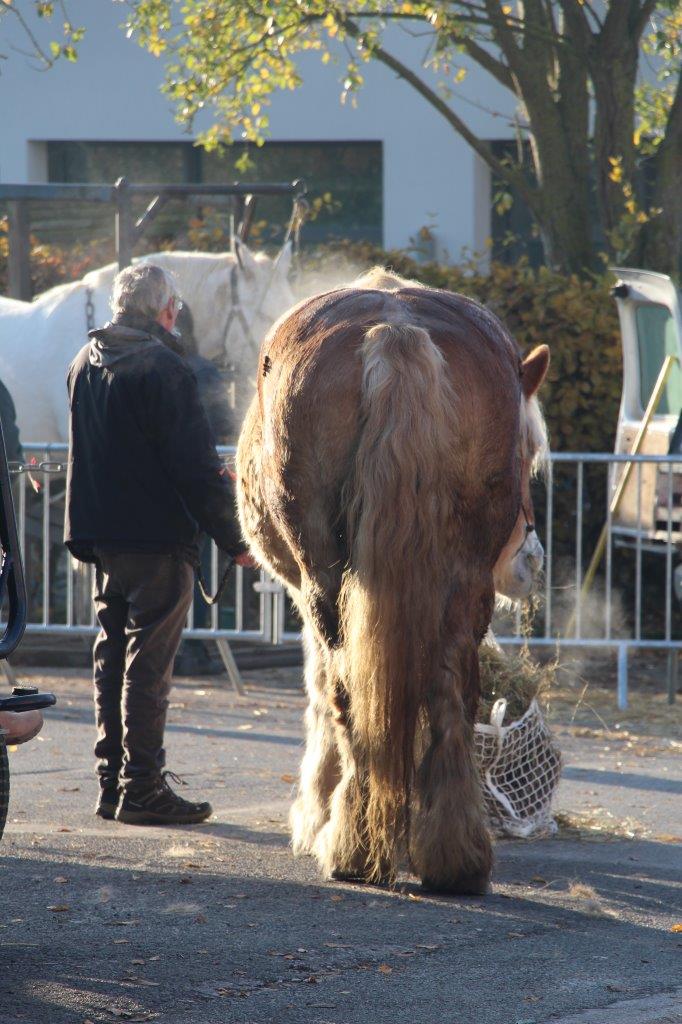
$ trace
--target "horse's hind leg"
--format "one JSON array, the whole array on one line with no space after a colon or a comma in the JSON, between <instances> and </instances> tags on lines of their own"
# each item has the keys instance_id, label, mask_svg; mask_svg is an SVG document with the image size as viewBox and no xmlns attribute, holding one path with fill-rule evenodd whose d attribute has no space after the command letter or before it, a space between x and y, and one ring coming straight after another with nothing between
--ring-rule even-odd
<instances>
[{"instance_id":1,"label":"horse's hind leg","mask_svg":"<svg viewBox=\"0 0 682 1024\"><path fill-rule=\"evenodd\" d=\"M334 724L329 699L329 689L323 652L310 627L304 629L306 689L309 701L305 716L306 736L306 747L301 766L297 797L290 811L290 825L292 833L292 845L295 854L312 852L314 841L329 817L329 806L332 793L340 778L340 764Z\"/></svg>"},{"instance_id":2,"label":"horse's hind leg","mask_svg":"<svg viewBox=\"0 0 682 1024\"><path fill-rule=\"evenodd\" d=\"M366 795L363 785L361 767L353 747L352 739L347 723L341 719L337 724L337 738L341 761L341 777L331 797L329 818L317 837L314 847L314 852L324 876L351 880L368 880L368 853L364 836L365 826Z\"/></svg>"},{"instance_id":3,"label":"horse's hind leg","mask_svg":"<svg viewBox=\"0 0 682 1024\"><path fill-rule=\"evenodd\" d=\"M474 749L473 722L457 683L466 683L468 688L477 689L478 661L474 637L469 640L461 639L451 655L455 675L445 667L432 685L428 700L429 743L417 773L414 811L410 831L410 853L413 867L426 887L434 890L474 894L487 892L492 862L491 844L485 821L484 809Z\"/></svg>"}]
</instances>

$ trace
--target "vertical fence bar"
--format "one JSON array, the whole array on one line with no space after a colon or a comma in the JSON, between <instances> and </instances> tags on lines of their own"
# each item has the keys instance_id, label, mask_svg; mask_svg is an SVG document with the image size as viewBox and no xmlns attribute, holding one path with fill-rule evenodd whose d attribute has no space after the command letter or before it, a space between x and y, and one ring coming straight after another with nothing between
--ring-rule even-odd
<instances>
[{"instance_id":1,"label":"vertical fence bar","mask_svg":"<svg viewBox=\"0 0 682 1024\"><path fill-rule=\"evenodd\" d=\"M90 595L92 596L94 592L95 576L96 569L92 563L87 566L88 578L88 586ZM90 626L92 627L96 625L96 620L94 600L91 599L89 604L90 612Z\"/></svg>"},{"instance_id":2,"label":"vertical fence bar","mask_svg":"<svg viewBox=\"0 0 682 1024\"><path fill-rule=\"evenodd\" d=\"M212 594L216 593L218 585L218 552L216 544L211 541L211 590ZM211 630L217 630L219 622L219 606L220 602L215 602L210 609Z\"/></svg>"},{"instance_id":3,"label":"vertical fence bar","mask_svg":"<svg viewBox=\"0 0 682 1024\"><path fill-rule=\"evenodd\" d=\"M73 624L73 604L74 600L73 585L73 564L70 552L67 549L66 554L66 625L70 628Z\"/></svg>"},{"instance_id":4,"label":"vertical fence bar","mask_svg":"<svg viewBox=\"0 0 682 1024\"><path fill-rule=\"evenodd\" d=\"M553 543L553 463L550 458L547 469L546 490L546 533L545 542L546 546L545 597L545 638L549 638L551 634L552 606Z\"/></svg>"},{"instance_id":5,"label":"vertical fence bar","mask_svg":"<svg viewBox=\"0 0 682 1024\"><path fill-rule=\"evenodd\" d=\"M621 643L618 647L618 662L617 685L617 702L619 710L626 710L628 705L628 649L626 643Z\"/></svg>"},{"instance_id":6,"label":"vertical fence bar","mask_svg":"<svg viewBox=\"0 0 682 1024\"><path fill-rule=\"evenodd\" d=\"M635 637L637 641L641 640L642 610L642 540L641 536L642 522L642 463L637 462L637 524L635 578Z\"/></svg>"},{"instance_id":7,"label":"vertical fence bar","mask_svg":"<svg viewBox=\"0 0 682 1024\"><path fill-rule=\"evenodd\" d=\"M27 476L25 472L19 474L19 531L20 547L23 561L26 565L26 482Z\"/></svg>"},{"instance_id":8,"label":"vertical fence bar","mask_svg":"<svg viewBox=\"0 0 682 1024\"><path fill-rule=\"evenodd\" d=\"M236 584L235 607L235 627L238 632L243 631L244 625L244 602L243 598L244 584L244 574L242 565L236 565Z\"/></svg>"},{"instance_id":9,"label":"vertical fence bar","mask_svg":"<svg viewBox=\"0 0 682 1024\"><path fill-rule=\"evenodd\" d=\"M605 635L607 639L611 639L612 625L612 560L613 556L612 537L612 516L611 499L613 479L613 463L607 463L607 521L606 558L605 599Z\"/></svg>"},{"instance_id":10,"label":"vertical fence bar","mask_svg":"<svg viewBox=\"0 0 682 1024\"><path fill-rule=\"evenodd\" d=\"M273 617L272 613L273 605L273 595L262 590L259 591L260 613L260 623L261 633L265 642L270 642L272 638L272 623ZM261 585L267 582L267 577L265 572L261 568L259 576L259 581Z\"/></svg>"},{"instance_id":11,"label":"vertical fence bar","mask_svg":"<svg viewBox=\"0 0 682 1024\"><path fill-rule=\"evenodd\" d=\"M50 600L50 499L51 482L50 474L46 472L44 478L42 495L43 499L42 516L42 548L43 570L43 607L42 624L46 626L49 622Z\"/></svg>"},{"instance_id":12,"label":"vertical fence bar","mask_svg":"<svg viewBox=\"0 0 682 1024\"><path fill-rule=\"evenodd\" d=\"M582 541L583 507L584 463L579 458L577 462L576 477L576 573L575 584L576 588L575 609L575 639L581 638L582 598L581 590L582 584Z\"/></svg>"},{"instance_id":13,"label":"vertical fence bar","mask_svg":"<svg viewBox=\"0 0 682 1024\"><path fill-rule=\"evenodd\" d=\"M672 463L668 463L667 468L667 532L665 584L666 588L665 615L665 640L670 643L671 637L672 605L672 518L673 486Z\"/></svg>"},{"instance_id":14,"label":"vertical fence bar","mask_svg":"<svg viewBox=\"0 0 682 1024\"><path fill-rule=\"evenodd\" d=\"M672 522L673 500L673 464L668 462L667 471L667 513L666 578L666 639L670 644L672 629ZM673 704L675 700L675 691L677 687L675 664L677 652L669 647L667 659L667 698L668 704Z\"/></svg>"}]
</instances>

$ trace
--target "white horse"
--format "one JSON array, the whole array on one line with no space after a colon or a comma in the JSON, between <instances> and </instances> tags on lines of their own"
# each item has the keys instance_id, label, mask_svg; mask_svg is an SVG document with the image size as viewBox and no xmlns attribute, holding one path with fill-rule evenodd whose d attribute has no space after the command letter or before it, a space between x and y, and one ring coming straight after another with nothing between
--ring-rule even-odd
<instances>
[{"instance_id":1,"label":"white horse","mask_svg":"<svg viewBox=\"0 0 682 1024\"><path fill-rule=\"evenodd\" d=\"M113 264L93 271L77 282L57 286L28 303L0 297L0 378L10 392L15 403L20 436L24 442L66 442L68 435L68 410L65 378L68 365L88 338L88 300L92 301L91 322L100 327L110 318L110 294L117 267ZM288 282L292 248L286 247L275 262L263 254L253 254L244 243L235 242L235 254L170 252L147 255L139 260L157 263L174 275L180 295L191 308L199 354L210 360L225 354L228 362L234 365L237 382L237 422L251 399L260 341L267 329L295 301Z\"/></svg>"}]
</instances>

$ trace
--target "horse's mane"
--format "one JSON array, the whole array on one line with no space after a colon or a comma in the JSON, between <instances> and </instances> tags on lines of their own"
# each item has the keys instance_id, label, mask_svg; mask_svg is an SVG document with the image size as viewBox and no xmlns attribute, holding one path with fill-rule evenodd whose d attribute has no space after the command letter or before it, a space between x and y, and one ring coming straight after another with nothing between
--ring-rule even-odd
<instances>
[{"instance_id":1,"label":"horse's mane","mask_svg":"<svg viewBox=\"0 0 682 1024\"><path fill-rule=\"evenodd\" d=\"M529 399L522 398L520 414L521 447L523 456L532 458L532 473L546 475L549 465L549 443L546 423L538 399L534 396Z\"/></svg>"},{"instance_id":2,"label":"horse's mane","mask_svg":"<svg viewBox=\"0 0 682 1024\"><path fill-rule=\"evenodd\" d=\"M418 282L401 277L393 271L380 266L376 265L356 278L352 283L352 287L366 289L389 291L397 290L408 287L425 287Z\"/></svg>"}]
</instances>

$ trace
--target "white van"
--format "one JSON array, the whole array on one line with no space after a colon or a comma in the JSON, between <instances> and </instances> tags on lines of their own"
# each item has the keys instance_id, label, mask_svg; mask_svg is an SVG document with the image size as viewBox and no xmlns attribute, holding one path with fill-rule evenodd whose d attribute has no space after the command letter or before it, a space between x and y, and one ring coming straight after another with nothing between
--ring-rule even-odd
<instances>
[{"instance_id":1,"label":"white van","mask_svg":"<svg viewBox=\"0 0 682 1024\"><path fill-rule=\"evenodd\" d=\"M659 403L639 449L640 454L663 455L682 452L682 317L680 295L669 277L653 272L613 267L617 282L612 291L618 306L623 352L623 386L615 449L617 453L630 454L666 355L676 356ZM660 551L667 547L669 517L673 544L682 547L682 462L671 466L642 463L640 471L634 465L611 524L616 543L633 544L639 539L644 549ZM641 471L641 506L638 497L638 478Z\"/></svg>"}]
</instances>

